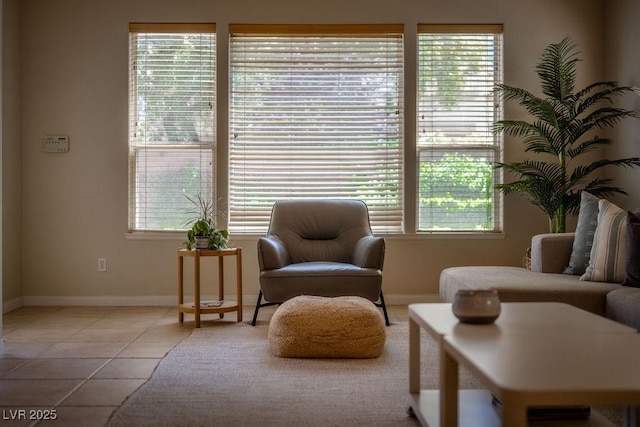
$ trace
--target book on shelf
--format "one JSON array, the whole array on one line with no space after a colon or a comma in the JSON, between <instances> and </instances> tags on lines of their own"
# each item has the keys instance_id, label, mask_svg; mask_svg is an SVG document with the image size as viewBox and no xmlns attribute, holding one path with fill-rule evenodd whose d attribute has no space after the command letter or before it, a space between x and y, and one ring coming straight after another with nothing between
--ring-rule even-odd
<instances>
[{"instance_id":1,"label":"book on shelf","mask_svg":"<svg viewBox=\"0 0 640 427\"><path fill-rule=\"evenodd\" d=\"M591 411L590 406L578 405L574 406L556 406L534 407L529 407L527 410L527 416L529 420L538 420L542 421L547 420L576 420L589 418ZM502 411L502 402L494 396L492 396L492 405L498 414Z\"/></svg>"},{"instance_id":2,"label":"book on shelf","mask_svg":"<svg viewBox=\"0 0 640 427\"><path fill-rule=\"evenodd\" d=\"M200 308L211 308L220 307L224 304L224 300L208 300L206 301L201 301L200 304ZM195 308L195 303L193 305Z\"/></svg>"}]
</instances>

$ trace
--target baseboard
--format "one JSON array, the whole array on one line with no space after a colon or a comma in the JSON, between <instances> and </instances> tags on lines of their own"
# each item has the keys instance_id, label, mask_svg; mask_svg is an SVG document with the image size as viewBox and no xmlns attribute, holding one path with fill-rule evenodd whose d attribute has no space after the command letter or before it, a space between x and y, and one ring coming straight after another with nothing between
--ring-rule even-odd
<instances>
[{"instance_id":1,"label":"baseboard","mask_svg":"<svg viewBox=\"0 0 640 427\"><path fill-rule=\"evenodd\" d=\"M384 296L386 305L407 305L417 303L438 303L442 302L438 294L391 294L389 295L385 294Z\"/></svg>"},{"instance_id":2,"label":"baseboard","mask_svg":"<svg viewBox=\"0 0 640 427\"><path fill-rule=\"evenodd\" d=\"M23 296L18 298L12 299L13 300L4 301L2 307L2 312L5 313L18 309L24 306L24 300Z\"/></svg>"},{"instance_id":3,"label":"baseboard","mask_svg":"<svg viewBox=\"0 0 640 427\"><path fill-rule=\"evenodd\" d=\"M177 296L24 296L24 306L161 306L177 306ZM211 299L208 297L203 295L203 299Z\"/></svg>"},{"instance_id":4,"label":"baseboard","mask_svg":"<svg viewBox=\"0 0 640 427\"><path fill-rule=\"evenodd\" d=\"M177 305L177 297L173 295L169 296L28 296L5 302L3 307L4 313L24 306L152 306L171 307ZM385 303L388 305L408 305L414 303L433 303L440 302L440 297L436 294L385 294ZM255 306L258 295L243 295L243 305L248 306ZM211 295L203 295L201 300L210 300L217 299L217 296ZM226 299L235 300L235 295L229 294ZM185 299L190 299L186 295Z\"/></svg>"}]
</instances>

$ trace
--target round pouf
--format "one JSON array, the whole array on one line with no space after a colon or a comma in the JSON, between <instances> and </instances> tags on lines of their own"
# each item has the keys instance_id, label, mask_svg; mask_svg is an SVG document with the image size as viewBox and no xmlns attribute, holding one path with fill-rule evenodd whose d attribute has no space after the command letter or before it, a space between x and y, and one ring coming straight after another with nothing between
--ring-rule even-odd
<instances>
[{"instance_id":1,"label":"round pouf","mask_svg":"<svg viewBox=\"0 0 640 427\"><path fill-rule=\"evenodd\" d=\"M268 330L269 344L274 355L281 357L314 358L376 358L381 354L386 338L386 332L382 315L372 302L364 298L354 296L336 297L299 296L282 303L272 317Z\"/></svg>"}]
</instances>

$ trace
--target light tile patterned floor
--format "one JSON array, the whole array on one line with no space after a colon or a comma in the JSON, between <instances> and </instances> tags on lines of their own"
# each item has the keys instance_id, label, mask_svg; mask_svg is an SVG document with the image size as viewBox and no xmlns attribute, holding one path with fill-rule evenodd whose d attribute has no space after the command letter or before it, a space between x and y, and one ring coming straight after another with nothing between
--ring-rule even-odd
<instances>
[{"instance_id":1,"label":"light tile patterned floor","mask_svg":"<svg viewBox=\"0 0 640 427\"><path fill-rule=\"evenodd\" d=\"M3 315L4 353L0 355L0 426L56 425L73 426L103 426L113 411L134 391L148 379L163 356L193 331L193 321L188 320L183 324L178 323L176 309L172 307L25 307ZM56 419L37 422L36 418L55 414Z\"/></svg>"},{"instance_id":2,"label":"light tile patterned floor","mask_svg":"<svg viewBox=\"0 0 640 427\"><path fill-rule=\"evenodd\" d=\"M183 325L177 321L176 307L24 307L3 316L4 353L0 355L0 426L103 426L114 410L122 404L126 398L148 379L159 362L173 347L191 334L194 324L192 316L187 316ZM407 307L389 307L389 315L392 322L407 321ZM275 307L261 309L259 319L270 319ZM250 322L254 307L244 307L243 316L245 322ZM222 320L210 315L204 321L235 321L235 315L228 315ZM57 419L39 421L35 418L54 415Z\"/></svg>"}]
</instances>

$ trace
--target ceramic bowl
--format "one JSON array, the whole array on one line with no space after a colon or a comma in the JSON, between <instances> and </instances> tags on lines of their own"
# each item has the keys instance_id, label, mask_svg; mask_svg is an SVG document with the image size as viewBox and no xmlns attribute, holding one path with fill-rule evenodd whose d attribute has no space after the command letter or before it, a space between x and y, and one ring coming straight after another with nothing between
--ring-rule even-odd
<instances>
[{"instance_id":1,"label":"ceramic bowl","mask_svg":"<svg viewBox=\"0 0 640 427\"><path fill-rule=\"evenodd\" d=\"M499 296L497 290L493 289L488 289L484 290L459 290L456 294L452 307L454 314L461 322L466 323L486 324L494 322L499 316L501 310Z\"/></svg>"}]
</instances>

